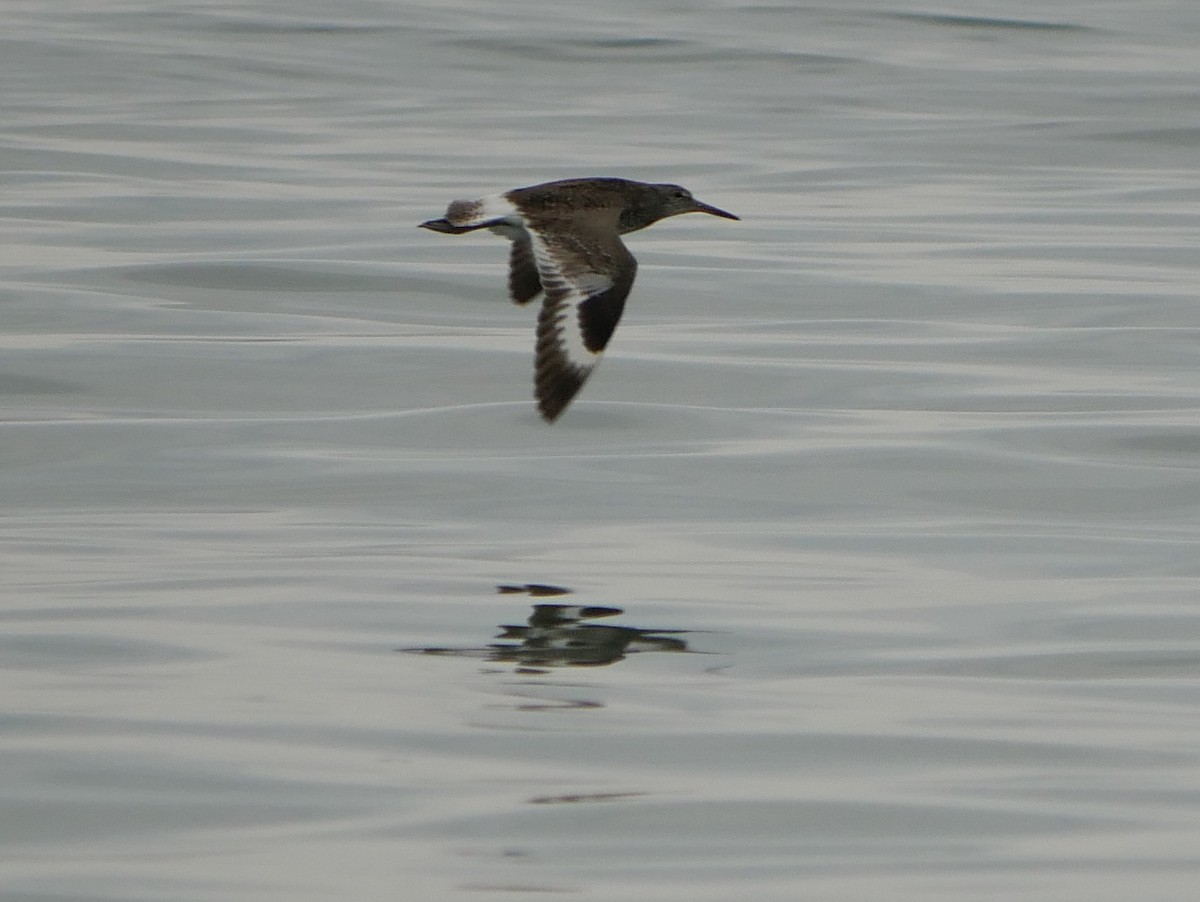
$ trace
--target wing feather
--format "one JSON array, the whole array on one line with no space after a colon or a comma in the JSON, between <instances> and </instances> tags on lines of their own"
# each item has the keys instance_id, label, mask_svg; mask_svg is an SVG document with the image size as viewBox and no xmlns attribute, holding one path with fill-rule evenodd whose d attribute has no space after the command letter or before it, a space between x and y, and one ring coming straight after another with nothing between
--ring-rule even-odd
<instances>
[{"instance_id":1,"label":"wing feather","mask_svg":"<svg viewBox=\"0 0 1200 902\"><path fill-rule=\"evenodd\" d=\"M577 223L558 220L548 224L528 223L530 249L540 283L546 295L539 314L535 358L535 396L543 418L552 422L565 410L592 372L617 326L636 273L636 261L622 243L614 228L605 228L603 222L586 231Z\"/></svg>"},{"instance_id":2,"label":"wing feather","mask_svg":"<svg viewBox=\"0 0 1200 902\"><path fill-rule=\"evenodd\" d=\"M528 234L527 232L513 240L510 257L509 291L511 299L518 304L525 304L537 297L543 290Z\"/></svg>"}]
</instances>

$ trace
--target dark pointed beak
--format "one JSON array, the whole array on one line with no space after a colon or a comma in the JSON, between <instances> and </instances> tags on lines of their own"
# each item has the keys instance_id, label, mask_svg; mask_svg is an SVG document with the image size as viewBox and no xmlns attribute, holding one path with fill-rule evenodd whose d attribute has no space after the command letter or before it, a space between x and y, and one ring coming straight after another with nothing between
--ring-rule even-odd
<instances>
[{"instance_id":1,"label":"dark pointed beak","mask_svg":"<svg viewBox=\"0 0 1200 902\"><path fill-rule=\"evenodd\" d=\"M691 212L701 212L706 213L723 218L740 221L740 217L731 213L699 201L694 201L694 206Z\"/></svg>"}]
</instances>

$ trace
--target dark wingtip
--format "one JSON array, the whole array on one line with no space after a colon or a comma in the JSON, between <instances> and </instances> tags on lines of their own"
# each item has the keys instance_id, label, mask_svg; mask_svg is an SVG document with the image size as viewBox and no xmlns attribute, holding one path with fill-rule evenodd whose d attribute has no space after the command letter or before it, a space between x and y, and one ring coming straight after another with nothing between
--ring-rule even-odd
<instances>
[{"instance_id":1,"label":"dark wingtip","mask_svg":"<svg viewBox=\"0 0 1200 902\"><path fill-rule=\"evenodd\" d=\"M544 422L548 424L552 424L556 421L566 408L567 403L562 403L554 402L543 399L538 399L538 405L539 413Z\"/></svg>"},{"instance_id":2,"label":"dark wingtip","mask_svg":"<svg viewBox=\"0 0 1200 902\"><path fill-rule=\"evenodd\" d=\"M553 424L567 408L578 393L586 379L586 374L582 379L576 373L563 369L548 369L540 367L535 377L535 397L540 415L546 423Z\"/></svg>"}]
</instances>

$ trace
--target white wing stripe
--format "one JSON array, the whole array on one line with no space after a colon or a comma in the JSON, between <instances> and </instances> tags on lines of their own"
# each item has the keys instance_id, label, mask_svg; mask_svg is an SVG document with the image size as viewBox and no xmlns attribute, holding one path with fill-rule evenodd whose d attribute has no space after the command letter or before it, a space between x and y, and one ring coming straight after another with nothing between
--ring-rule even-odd
<instances>
[{"instance_id":1,"label":"white wing stripe","mask_svg":"<svg viewBox=\"0 0 1200 902\"><path fill-rule=\"evenodd\" d=\"M584 343L583 334L578 315L579 305L590 296L611 286L612 280L599 273L587 273L580 279L581 284L573 283L564 277L561 266L551 253L539 234L533 230L528 230L534 257L542 283L547 294L547 303L556 303L554 321L561 351L564 357L574 366L582 370L590 370L596 363L600 355L589 350Z\"/></svg>"}]
</instances>

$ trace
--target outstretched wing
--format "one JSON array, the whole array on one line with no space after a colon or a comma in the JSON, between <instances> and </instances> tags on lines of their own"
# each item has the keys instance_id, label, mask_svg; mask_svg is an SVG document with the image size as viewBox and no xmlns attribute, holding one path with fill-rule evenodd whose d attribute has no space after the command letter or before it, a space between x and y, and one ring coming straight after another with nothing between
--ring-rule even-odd
<instances>
[{"instance_id":1,"label":"outstretched wing","mask_svg":"<svg viewBox=\"0 0 1200 902\"><path fill-rule=\"evenodd\" d=\"M553 422L569 404L594 369L618 323L636 274L636 261L620 240L613 225L597 219L586 221L556 219L551 222L528 222L530 246L540 283L546 294L538 319L535 365L535 394L542 417Z\"/></svg>"}]
</instances>

